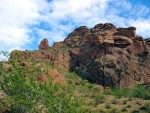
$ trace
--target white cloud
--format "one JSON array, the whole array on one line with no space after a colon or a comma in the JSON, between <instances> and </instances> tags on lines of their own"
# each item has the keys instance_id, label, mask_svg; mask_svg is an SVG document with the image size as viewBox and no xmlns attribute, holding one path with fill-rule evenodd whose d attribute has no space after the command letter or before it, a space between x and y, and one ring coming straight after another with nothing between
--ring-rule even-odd
<instances>
[{"instance_id":1,"label":"white cloud","mask_svg":"<svg viewBox=\"0 0 150 113\"><path fill-rule=\"evenodd\" d=\"M42 2L38 2L35 0L0 0L0 49L4 50L21 49L25 48L24 46L31 41L32 41L32 37L30 37L31 30L29 26L31 26L37 24L38 24L39 21L38 21L41 17L40 11L43 10L44 5L44 1Z\"/></svg>"},{"instance_id":2,"label":"white cloud","mask_svg":"<svg viewBox=\"0 0 150 113\"><path fill-rule=\"evenodd\" d=\"M105 12L107 8L108 2L113 1L111 0L73 0L53 0L49 5L49 11L51 12L47 12L45 16L43 18L44 21L48 23L51 28L49 33L51 34L51 37L48 37L50 41L51 40L58 41L62 41L68 33L70 33L76 27L78 27L82 25L85 25L89 27L92 27L96 24L100 22L106 22L106 20L104 17ZM37 34L41 34L41 30L37 30L40 32ZM44 31L43 31L42 29L42 35ZM46 30L45 30L46 33L48 31Z\"/></svg>"},{"instance_id":3,"label":"white cloud","mask_svg":"<svg viewBox=\"0 0 150 113\"><path fill-rule=\"evenodd\" d=\"M134 26L138 28L137 31L138 34L146 37L150 36L150 22L148 16L150 13L150 8L144 5L140 4L135 4L135 5L128 0L122 0L124 1L116 0L55 0L48 2L45 0L0 0L0 50L25 49L30 47L26 47L29 43L31 44L37 40L39 41L42 38L48 38L51 45L55 41L62 41L65 37L69 33L74 29L79 26L84 25L91 27L98 23L110 22L114 24L118 27L123 27ZM46 26L40 25L41 23L45 23ZM33 36L36 34L36 37ZM38 48L38 44L37 45Z\"/></svg>"},{"instance_id":4,"label":"white cloud","mask_svg":"<svg viewBox=\"0 0 150 113\"><path fill-rule=\"evenodd\" d=\"M52 45L54 41L55 42L58 42L63 40L65 36L63 31L48 31L40 29L36 29L35 31L37 32L39 37L41 38L38 39L38 43L40 43L41 40L45 38L49 39L49 44Z\"/></svg>"},{"instance_id":5,"label":"white cloud","mask_svg":"<svg viewBox=\"0 0 150 113\"><path fill-rule=\"evenodd\" d=\"M129 25L136 26L137 28L137 34L146 38L150 37L150 19L144 20L146 19L140 18L136 20L131 20L129 21Z\"/></svg>"}]
</instances>

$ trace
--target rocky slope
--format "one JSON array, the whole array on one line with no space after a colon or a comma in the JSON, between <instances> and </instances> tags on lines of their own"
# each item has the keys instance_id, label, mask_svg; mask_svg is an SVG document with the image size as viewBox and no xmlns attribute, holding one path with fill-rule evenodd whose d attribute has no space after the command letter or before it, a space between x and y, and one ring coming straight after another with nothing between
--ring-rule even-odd
<instances>
[{"instance_id":1,"label":"rocky slope","mask_svg":"<svg viewBox=\"0 0 150 113\"><path fill-rule=\"evenodd\" d=\"M141 37L136 35L136 27L122 28L116 28L116 26L110 23L106 23L104 24L98 24L94 26L94 27L90 29L85 26L80 26L82 27L77 28L66 37L64 41L60 42L55 42L51 48L48 44L48 40L46 39L42 40L39 46L39 50L33 51L20 51L16 50L11 53L10 59L21 58L21 59L29 62L32 61L41 61L48 62L54 66L64 68L81 74L85 78L92 82L102 85L105 87L118 88L122 88L131 87L137 84L146 84L150 82L150 39L145 39Z\"/></svg>"}]
</instances>

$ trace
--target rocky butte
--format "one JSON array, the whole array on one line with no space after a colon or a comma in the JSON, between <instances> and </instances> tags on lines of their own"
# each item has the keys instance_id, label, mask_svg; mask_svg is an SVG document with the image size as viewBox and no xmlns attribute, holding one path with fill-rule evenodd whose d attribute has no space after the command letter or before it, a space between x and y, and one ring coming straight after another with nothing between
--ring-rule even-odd
<instances>
[{"instance_id":1,"label":"rocky butte","mask_svg":"<svg viewBox=\"0 0 150 113\"><path fill-rule=\"evenodd\" d=\"M61 42L55 42L51 48L48 44L48 39L43 39L39 46L39 50L31 51L20 51L16 50L11 53L10 59L19 58L28 62L33 61L39 61L48 62L54 66L64 68L78 73L90 81L105 86L103 87L119 88L119 89L123 88L132 87L138 84L148 84L150 81L150 39L145 39L142 37L136 35L136 27L122 28L116 28L116 26L110 23L103 24L98 24L94 26L94 27L90 29L85 26L80 26L82 27L77 28L72 32Z\"/></svg>"}]
</instances>

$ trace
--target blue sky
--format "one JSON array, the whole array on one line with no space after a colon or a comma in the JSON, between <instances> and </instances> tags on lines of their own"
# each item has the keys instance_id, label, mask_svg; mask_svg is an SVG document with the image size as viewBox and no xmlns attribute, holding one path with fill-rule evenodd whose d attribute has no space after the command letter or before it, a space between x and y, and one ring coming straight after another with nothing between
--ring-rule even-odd
<instances>
[{"instance_id":1,"label":"blue sky","mask_svg":"<svg viewBox=\"0 0 150 113\"><path fill-rule=\"evenodd\" d=\"M38 49L38 46L41 39L46 38L49 40L49 44L51 45L55 42L61 41L73 30L77 27L82 26L80 25L85 25L90 28L99 23L111 22L118 27L126 27L133 26L137 27L137 34L142 36L146 38L150 36L150 0L0 0L0 50L10 51L16 49L27 50L25 49L31 50Z\"/></svg>"}]
</instances>

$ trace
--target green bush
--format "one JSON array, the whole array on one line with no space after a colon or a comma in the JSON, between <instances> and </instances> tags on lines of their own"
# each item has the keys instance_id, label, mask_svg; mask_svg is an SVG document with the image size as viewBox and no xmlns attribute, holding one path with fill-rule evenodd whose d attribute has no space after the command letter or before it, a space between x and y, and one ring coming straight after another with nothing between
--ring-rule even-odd
<instances>
[{"instance_id":1,"label":"green bush","mask_svg":"<svg viewBox=\"0 0 150 113\"><path fill-rule=\"evenodd\" d=\"M117 97L121 98L119 97L126 97L133 98L131 97L136 98L148 99L146 100L150 99L150 95L149 91L150 93L150 88L147 88L147 90L144 86L140 85L138 85L134 88L130 89L129 88L125 89L119 89L121 90L118 89L106 90L105 89L104 94L117 96Z\"/></svg>"},{"instance_id":2,"label":"green bush","mask_svg":"<svg viewBox=\"0 0 150 113\"><path fill-rule=\"evenodd\" d=\"M147 90L144 86L140 85L137 85L137 87L133 89L133 97L139 98L148 99L149 101L150 97L150 93L148 92L150 92L150 88L147 88Z\"/></svg>"}]
</instances>

